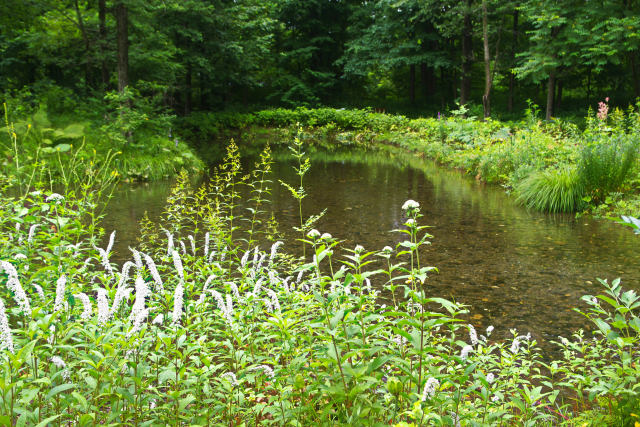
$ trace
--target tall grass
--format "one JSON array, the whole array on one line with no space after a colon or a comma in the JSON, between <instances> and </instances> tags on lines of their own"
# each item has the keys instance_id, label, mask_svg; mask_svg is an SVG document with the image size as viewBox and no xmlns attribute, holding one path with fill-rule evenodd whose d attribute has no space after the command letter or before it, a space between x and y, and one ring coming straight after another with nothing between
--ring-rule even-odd
<instances>
[{"instance_id":1,"label":"tall grass","mask_svg":"<svg viewBox=\"0 0 640 427\"><path fill-rule=\"evenodd\" d=\"M583 203L583 199L585 192L585 188L577 169L566 166L558 169L552 168L533 172L516 186L516 190L518 195L517 200L527 206L537 210L555 213L562 212L574 212L579 210Z\"/></svg>"},{"instance_id":2,"label":"tall grass","mask_svg":"<svg viewBox=\"0 0 640 427\"><path fill-rule=\"evenodd\" d=\"M612 136L600 137L584 146L580 152L579 167L579 172L587 193L595 204L602 203L608 194L620 190L638 158L639 143L636 135L617 134Z\"/></svg>"}]
</instances>

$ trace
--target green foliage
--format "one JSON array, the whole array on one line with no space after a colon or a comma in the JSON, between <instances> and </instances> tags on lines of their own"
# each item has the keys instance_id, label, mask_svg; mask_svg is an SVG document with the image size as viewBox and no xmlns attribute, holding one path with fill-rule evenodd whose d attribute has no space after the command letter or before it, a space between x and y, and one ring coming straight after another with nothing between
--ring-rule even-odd
<instances>
[{"instance_id":1,"label":"green foliage","mask_svg":"<svg viewBox=\"0 0 640 427\"><path fill-rule=\"evenodd\" d=\"M518 201L529 207L537 210L556 213L557 212L575 212L580 210L583 204L583 199L585 191L580 175L576 170L568 167L564 167L560 169L551 168L531 173L528 177L519 182L516 188L518 195Z\"/></svg>"},{"instance_id":2,"label":"green foliage","mask_svg":"<svg viewBox=\"0 0 640 427\"><path fill-rule=\"evenodd\" d=\"M594 140L590 141L581 149L579 164L579 172L584 183L587 194L592 202L596 204L603 203L610 192L620 191L631 170L637 161L639 144L636 135L617 134L612 136L601 136Z\"/></svg>"}]
</instances>

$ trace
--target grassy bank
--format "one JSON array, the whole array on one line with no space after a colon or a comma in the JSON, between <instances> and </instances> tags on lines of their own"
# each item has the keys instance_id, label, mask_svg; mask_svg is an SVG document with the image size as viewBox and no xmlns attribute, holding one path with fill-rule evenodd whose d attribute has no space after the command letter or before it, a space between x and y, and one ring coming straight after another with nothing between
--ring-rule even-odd
<instances>
[{"instance_id":1,"label":"grassy bank","mask_svg":"<svg viewBox=\"0 0 640 427\"><path fill-rule=\"evenodd\" d=\"M20 199L0 198L0 362L2 370L0 423L11 425L313 425L574 425L633 424L639 409L639 297L616 283L602 283L603 294L583 297L595 332L558 340L564 358L544 364L533 338L513 330L511 338L496 340L492 327L482 332L461 320L466 307L424 292L423 286L434 269L418 253L428 240L418 204L410 199L402 207L404 222L397 232L403 239L395 248L343 248L338 239L311 228L315 220L301 217L300 235L306 248L307 259L294 259L286 250L302 242L275 242L266 252L255 245L273 234L269 214L270 158L267 150L253 171L241 171L237 149L232 145L222 166L209 184L193 189L186 174L180 177L158 224L145 220L140 225L140 244L122 266L110 262L114 233L104 249L94 246L101 235L95 203L102 186L78 195L35 191ZM304 177L310 165L301 153L297 167L302 181L289 183L293 197L304 203ZM371 281L380 282L394 297L384 305ZM240 206L238 190L247 185L255 197ZM373 271L369 264L376 257L387 267ZM301 139L293 149L300 154Z\"/></svg>"},{"instance_id":2,"label":"grassy bank","mask_svg":"<svg viewBox=\"0 0 640 427\"><path fill-rule=\"evenodd\" d=\"M259 111L251 114L228 113L214 114L196 114L181 120L181 127L186 137L199 143L200 151L215 150L220 146L209 142L234 138L250 144L280 143L291 139L302 126L303 137L310 142L328 145L338 144L376 148L393 145L462 170L480 180L501 185L522 203L532 208L553 212L589 212L599 215L620 214L637 216L640 211L640 171L637 160L639 143L640 119L637 109L608 111L608 106L602 102L599 113L588 113L583 127L560 119L549 122L540 121L534 105L527 111L526 118L516 122L482 121L466 116L464 109L434 118L412 119L363 110L305 109L287 110L283 109Z\"/></svg>"}]
</instances>

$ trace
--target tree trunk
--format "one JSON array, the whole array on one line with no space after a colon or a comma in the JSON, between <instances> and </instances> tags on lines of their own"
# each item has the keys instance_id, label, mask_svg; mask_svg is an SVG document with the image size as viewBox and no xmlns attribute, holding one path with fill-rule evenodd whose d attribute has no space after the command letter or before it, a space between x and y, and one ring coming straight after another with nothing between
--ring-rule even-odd
<instances>
[{"instance_id":1,"label":"tree trunk","mask_svg":"<svg viewBox=\"0 0 640 427\"><path fill-rule=\"evenodd\" d=\"M473 60L472 41L472 31L471 8L472 0L467 0L467 6L464 13L463 22L462 45L462 74L460 96L460 104L463 105L469 102L471 87L471 68Z\"/></svg>"},{"instance_id":2,"label":"tree trunk","mask_svg":"<svg viewBox=\"0 0 640 427\"><path fill-rule=\"evenodd\" d=\"M184 114L189 115L192 110L192 67L190 63L186 68L185 82L184 107Z\"/></svg>"},{"instance_id":3,"label":"tree trunk","mask_svg":"<svg viewBox=\"0 0 640 427\"><path fill-rule=\"evenodd\" d=\"M98 4L99 26L99 47L101 66L101 77L102 81L103 89L107 90L109 83L109 73L107 68L106 57L107 32L106 29L106 0L99 0Z\"/></svg>"},{"instance_id":4,"label":"tree trunk","mask_svg":"<svg viewBox=\"0 0 640 427\"><path fill-rule=\"evenodd\" d=\"M415 104L415 67L416 69L415 64L411 64L409 68L409 97L411 105Z\"/></svg>"},{"instance_id":5,"label":"tree trunk","mask_svg":"<svg viewBox=\"0 0 640 427\"><path fill-rule=\"evenodd\" d=\"M485 78L485 87L482 99L483 107L483 115L484 119L489 118L491 113L490 104L490 96L492 83L491 68L488 34L488 17L486 0L482 0L482 7L483 43Z\"/></svg>"},{"instance_id":6,"label":"tree trunk","mask_svg":"<svg viewBox=\"0 0 640 427\"><path fill-rule=\"evenodd\" d=\"M512 45L511 56L513 62L515 65L515 57L517 48L518 34L518 22L519 12L517 8L516 8L513 13ZM511 70L509 78L509 85L508 104L507 108L509 113L513 112L513 108L515 85L515 74Z\"/></svg>"},{"instance_id":7,"label":"tree trunk","mask_svg":"<svg viewBox=\"0 0 640 427\"><path fill-rule=\"evenodd\" d=\"M551 120L553 113L553 109L555 89L556 73L556 69L554 68L550 70L548 81L547 90L546 116L546 120Z\"/></svg>"},{"instance_id":8,"label":"tree trunk","mask_svg":"<svg viewBox=\"0 0 640 427\"><path fill-rule=\"evenodd\" d=\"M562 100L563 85L563 81L561 79L557 79L556 84L556 93L554 101L554 111L557 115L557 113L560 109L561 104Z\"/></svg>"},{"instance_id":9,"label":"tree trunk","mask_svg":"<svg viewBox=\"0 0 640 427\"><path fill-rule=\"evenodd\" d=\"M85 71L84 69L85 76L85 80L84 84L85 88L85 92L87 92L90 85L91 75L90 62L90 44L88 36L85 28L83 19L79 7L78 0L74 0L74 9L75 9L78 26L84 43L85 51Z\"/></svg>"},{"instance_id":10,"label":"tree trunk","mask_svg":"<svg viewBox=\"0 0 640 427\"><path fill-rule=\"evenodd\" d=\"M115 14L117 30L118 67L118 90L121 94L129 84L128 69L128 49L129 45L128 38L128 14L126 5L120 2L115 5Z\"/></svg>"}]
</instances>

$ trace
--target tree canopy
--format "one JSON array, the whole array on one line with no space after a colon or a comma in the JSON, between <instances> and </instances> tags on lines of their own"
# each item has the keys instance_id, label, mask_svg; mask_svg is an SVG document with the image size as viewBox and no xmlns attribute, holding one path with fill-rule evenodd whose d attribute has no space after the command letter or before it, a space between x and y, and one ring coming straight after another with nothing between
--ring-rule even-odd
<instances>
[{"instance_id":1,"label":"tree canopy","mask_svg":"<svg viewBox=\"0 0 640 427\"><path fill-rule=\"evenodd\" d=\"M459 103L485 105L485 116L493 109L507 112L531 99L546 106L548 118L571 101L571 106L585 107L606 96L620 104L632 102L640 93L640 3L636 0L590 2L586 0L233 0L8 0L0 4L0 93L15 93L26 89L36 94L58 87L82 97L103 98L106 93L131 86L142 96L151 97L180 115L200 110L274 106L349 106L412 110L430 113Z\"/></svg>"}]
</instances>

